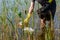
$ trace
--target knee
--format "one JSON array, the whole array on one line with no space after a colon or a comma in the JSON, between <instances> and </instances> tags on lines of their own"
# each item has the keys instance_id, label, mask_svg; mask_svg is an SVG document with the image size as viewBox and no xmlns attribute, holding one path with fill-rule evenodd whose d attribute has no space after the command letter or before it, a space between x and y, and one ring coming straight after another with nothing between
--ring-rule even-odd
<instances>
[{"instance_id":1,"label":"knee","mask_svg":"<svg viewBox=\"0 0 60 40\"><path fill-rule=\"evenodd\" d=\"M45 24L45 18L43 19L41 19L41 24Z\"/></svg>"},{"instance_id":2,"label":"knee","mask_svg":"<svg viewBox=\"0 0 60 40\"><path fill-rule=\"evenodd\" d=\"M45 26L45 20L43 19L41 19L40 23L40 27L42 30Z\"/></svg>"}]
</instances>

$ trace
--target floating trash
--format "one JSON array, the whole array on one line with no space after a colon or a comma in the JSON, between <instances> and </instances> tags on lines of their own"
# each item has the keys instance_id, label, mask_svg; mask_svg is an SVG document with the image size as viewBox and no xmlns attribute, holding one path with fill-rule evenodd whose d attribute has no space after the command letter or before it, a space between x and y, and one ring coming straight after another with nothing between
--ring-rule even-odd
<instances>
[{"instance_id":1,"label":"floating trash","mask_svg":"<svg viewBox=\"0 0 60 40\"><path fill-rule=\"evenodd\" d=\"M35 30L30 27L26 27L25 26L24 31L35 32L33 31Z\"/></svg>"},{"instance_id":2,"label":"floating trash","mask_svg":"<svg viewBox=\"0 0 60 40\"><path fill-rule=\"evenodd\" d=\"M34 31L35 30L30 27L24 27L23 31L24 29L24 33L25 32L33 33Z\"/></svg>"},{"instance_id":3,"label":"floating trash","mask_svg":"<svg viewBox=\"0 0 60 40\"><path fill-rule=\"evenodd\" d=\"M22 25L22 22L19 22L20 25Z\"/></svg>"}]
</instances>

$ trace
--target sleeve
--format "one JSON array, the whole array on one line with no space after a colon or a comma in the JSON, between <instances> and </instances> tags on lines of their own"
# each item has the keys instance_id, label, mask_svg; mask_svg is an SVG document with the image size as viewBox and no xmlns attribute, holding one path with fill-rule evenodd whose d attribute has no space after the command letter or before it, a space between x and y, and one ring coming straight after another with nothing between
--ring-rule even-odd
<instances>
[{"instance_id":1,"label":"sleeve","mask_svg":"<svg viewBox=\"0 0 60 40\"><path fill-rule=\"evenodd\" d=\"M35 2L35 0L32 0L32 2Z\"/></svg>"}]
</instances>

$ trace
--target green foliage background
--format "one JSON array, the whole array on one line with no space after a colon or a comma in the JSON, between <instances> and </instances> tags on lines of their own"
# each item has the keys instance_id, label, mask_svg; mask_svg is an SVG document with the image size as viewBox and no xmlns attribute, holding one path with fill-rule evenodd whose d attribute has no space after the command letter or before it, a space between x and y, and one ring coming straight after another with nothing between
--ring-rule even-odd
<instances>
[{"instance_id":1,"label":"green foliage background","mask_svg":"<svg viewBox=\"0 0 60 40\"><path fill-rule=\"evenodd\" d=\"M1 0L0 3L0 40L16 40L14 39L18 40L19 35L20 33L18 31L18 26L17 25L20 21L20 19L21 21L23 17L25 20L26 16L26 13L27 15L30 4L31 0ZM33 28L37 26L38 24L37 25L38 21L35 20L39 20L39 18L37 14L36 13L36 9L37 11L38 7L42 7L36 2L33 14L31 18L29 23L29 27L33 27ZM60 16L59 12L60 14L59 10L60 11L59 7L60 9L60 0L56 0L57 4L57 13L56 11L57 14L55 15L58 15L58 20L60 20L59 16L60 18Z\"/></svg>"}]
</instances>

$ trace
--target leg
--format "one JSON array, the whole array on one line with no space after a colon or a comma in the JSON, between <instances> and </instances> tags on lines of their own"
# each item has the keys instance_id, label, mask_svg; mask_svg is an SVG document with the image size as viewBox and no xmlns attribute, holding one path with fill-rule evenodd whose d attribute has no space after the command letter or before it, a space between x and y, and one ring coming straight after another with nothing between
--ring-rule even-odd
<instances>
[{"instance_id":1,"label":"leg","mask_svg":"<svg viewBox=\"0 0 60 40\"><path fill-rule=\"evenodd\" d=\"M46 18L47 22L48 21L47 25L48 23L48 31L49 29L48 33L50 37L50 40L54 40L54 25L53 16L51 12L49 10L49 16L47 13ZM48 15L48 16L47 17L47 15Z\"/></svg>"},{"instance_id":2,"label":"leg","mask_svg":"<svg viewBox=\"0 0 60 40\"><path fill-rule=\"evenodd\" d=\"M37 37L38 35L37 40L45 40L45 19L40 19L40 30L37 35Z\"/></svg>"},{"instance_id":3,"label":"leg","mask_svg":"<svg viewBox=\"0 0 60 40\"><path fill-rule=\"evenodd\" d=\"M45 26L45 17L44 19L40 19L40 29L43 29Z\"/></svg>"},{"instance_id":4,"label":"leg","mask_svg":"<svg viewBox=\"0 0 60 40\"><path fill-rule=\"evenodd\" d=\"M44 11L42 14L40 10L37 10L38 15L40 19L40 30L38 35L38 39L40 40L45 40L45 18ZM39 38L40 38L41 39L39 39Z\"/></svg>"},{"instance_id":5,"label":"leg","mask_svg":"<svg viewBox=\"0 0 60 40\"><path fill-rule=\"evenodd\" d=\"M50 15L46 16L46 18L48 22L48 27L49 33L48 33L50 36L50 40L53 40L54 38L54 23L52 14L49 10L49 14Z\"/></svg>"},{"instance_id":6,"label":"leg","mask_svg":"<svg viewBox=\"0 0 60 40\"><path fill-rule=\"evenodd\" d=\"M49 29L50 33L51 40L54 40L54 23L52 19L50 22L49 20L49 27L50 31Z\"/></svg>"},{"instance_id":7,"label":"leg","mask_svg":"<svg viewBox=\"0 0 60 40\"><path fill-rule=\"evenodd\" d=\"M40 34L41 37L40 38L42 39L40 40L45 40L45 18L41 19L40 20L40 29L41 33L40 31L41 35Z\"/></svg>"}]
</instances>

